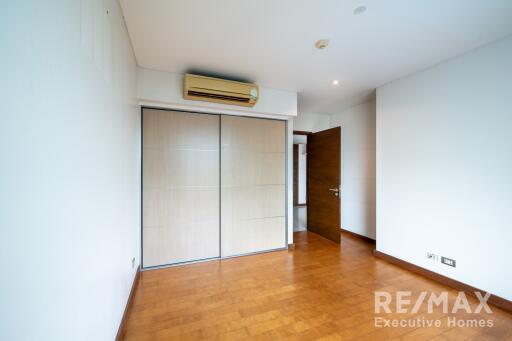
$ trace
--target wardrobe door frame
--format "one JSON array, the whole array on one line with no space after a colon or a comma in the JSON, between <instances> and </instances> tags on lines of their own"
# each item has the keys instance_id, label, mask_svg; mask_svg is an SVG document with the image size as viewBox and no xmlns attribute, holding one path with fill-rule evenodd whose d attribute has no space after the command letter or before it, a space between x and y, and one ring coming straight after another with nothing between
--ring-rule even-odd
<instances>
[{"instance_id":1,"label":"wardrobe door frame","mask_svg":"<svg viewBox=\"0 0 512 341\"><path fill-rule=\"evenodd\" d=\"M168 107L146 106L140 106L140 201L140 239L139 243L140 247L140 271L152 270L190 264L226 259L264 253L288 249L288 215L289 211L288 207L288 203L290 199L288 189L289 184L288 175L289 169L288 160L289 156L288 145L288 120L284 119L270 118L247 115L235 115L220 113L213 111L201 111L185 110L178 108ZM188 113L195 114L214 115L219 116L219 257L196 260L153 266L143 267L143 188L143 113L145 109L169 111ZM222 200L221 196L222 192L222 157L221 140L222 136L221 127L222 116L228 116L243 117L279 121L284 122L284 126L285 132L284 136L285 156L285 239L285 245L281 248L276 248L267 250L245 253L223 257L221 248L222 242L222 229L221 212Z\"/></svg>"}]
</instances>

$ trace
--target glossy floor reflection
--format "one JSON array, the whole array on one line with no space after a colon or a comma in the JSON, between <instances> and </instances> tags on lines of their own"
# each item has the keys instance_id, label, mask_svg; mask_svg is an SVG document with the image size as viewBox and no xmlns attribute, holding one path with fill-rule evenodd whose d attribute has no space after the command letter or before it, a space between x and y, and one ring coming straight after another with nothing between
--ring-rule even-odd
<instances>
[{"instance_id":1,"label":"glossy floor reflection","mask_svg":"<svg viewBox=\"0 0 512 341\"><path fill-rule=\"evenodd\" d=\"M427 306L423 305L417 313L374 315L374 290L385 291L393 294L400 290L413 291L412 302L422 291L435 292L449 291L450 307L456 298L457 292L430 280L375 258L372 253L374 246L347 234L342 234L342 243L338 245L317 235L307 232L299 232L294 235L295 250L274 252L219 261L214 261L143 272L128 319L126 340L235 340L239 339L272 340L282 339L299 340L478 340L512 340L512 315L492 306L493 314L443 314L440 309L435 309L432 315L427 313ZM390 319L441 319L442 327L419 328L415 327L375 328L375 316ZM447 325L448 318L462 319L493 319L494 327L452 327ZM474 307L479 303L471 298L470 304Z\"/></svg>"}]
</instances>

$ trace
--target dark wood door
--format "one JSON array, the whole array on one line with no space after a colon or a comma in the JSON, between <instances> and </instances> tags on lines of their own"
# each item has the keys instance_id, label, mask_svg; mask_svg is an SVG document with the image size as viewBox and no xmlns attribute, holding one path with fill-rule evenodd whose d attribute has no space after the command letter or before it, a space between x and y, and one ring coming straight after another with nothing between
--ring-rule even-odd
<instances>
[{"instance_id":1,"label":"dark wood door","mask_svg":"<svg viewBox=\"0 0 512 341\"><path fill-rule=\"evenodd\" d=\"M337 127L308 135L307 148L307 229L324 237L336 242L340 243L340 199L339 195L341 164L341 128Z\"/></svg>"}]
</instances>

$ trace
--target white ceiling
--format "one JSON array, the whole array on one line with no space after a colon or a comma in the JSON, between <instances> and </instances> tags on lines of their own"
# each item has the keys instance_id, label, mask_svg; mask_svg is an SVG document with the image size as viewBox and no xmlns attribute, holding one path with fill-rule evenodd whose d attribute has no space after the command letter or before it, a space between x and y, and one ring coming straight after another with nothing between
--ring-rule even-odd
<instances>
[{"instance_id":1,"label":"white ceiling","mask_svg":"<svg viewBox=\"0 0 512 341\"><path fill-rule=\"evenodd\" d=\"M375 88L388 82L415 72L490 42L512 34L512 0L504 0L309 0L120 0L138 63L142 67L181 73L192 70L247 79L265 86L299 92L299 112L332 113L369 98ZM330 39L330 46L324 50L316 50L313 43L322 38ZM353 15L354 8L364 4L368 9L363 15ZM340 80L338 86L331 85L334 79Z\"/></svg>"}]
</instances>

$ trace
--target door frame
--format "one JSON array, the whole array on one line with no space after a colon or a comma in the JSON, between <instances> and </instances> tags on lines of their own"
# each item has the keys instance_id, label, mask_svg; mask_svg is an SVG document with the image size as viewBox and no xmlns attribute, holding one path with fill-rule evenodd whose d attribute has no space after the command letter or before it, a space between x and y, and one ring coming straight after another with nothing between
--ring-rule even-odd
<instances>
[{"instance_id":1,"label":"door frame","mask_svg":"<svg viewBox=\"0 0 512 341\"><path fill-rule=\"evenodd\" d=\"M290 173L289 161L290 155L288 146L289 130L289 122L288 118L281 118L265 117L247 114L232 114L220 113L214 109L202 110L197 111L184 109L179 106L169 106L167 105L162 107L150 105L140 105L139 128L139 147L140 157L138 161L140 173L139 186L140 193L139 197L140 201L139 206L140 221L139 234L139 261L140 271L146 271L172 267L177 266L212 261L233 258L277 251L282 250L287 250L289 247L288 241L289 223L289 201L294 199L289 194L289 171ZM284 121L285 125L285 182L285 247L222 257L219 253L219 257L180 262L176 263L153 266L143 267L143 113L144 109L148 109L189 113L211 115L219 116L219 146L220 144L221 122L222 116L231 116L253 118L280 121ZM221 237L221 222L220 199L219 202L219 233ZM219 171L219 199L221 194L221 175ZM221 240L219 237L219 251L220 251ZM219 149L219 159L221 154Z\"/></svg>"}]
</instances>

